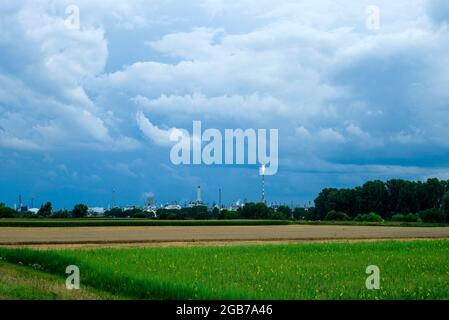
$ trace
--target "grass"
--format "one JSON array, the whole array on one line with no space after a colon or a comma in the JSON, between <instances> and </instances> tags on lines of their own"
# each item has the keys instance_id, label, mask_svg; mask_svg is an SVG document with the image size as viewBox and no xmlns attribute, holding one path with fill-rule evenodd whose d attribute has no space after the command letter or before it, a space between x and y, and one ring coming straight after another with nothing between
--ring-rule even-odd
<instances>
[{"instance_id":1,"label":"grass","mask_svg":"<svg viewBox=\"0 0 449 320\"><path fill-rule=\"evenodd\" d=\"M347 226L345 225L352 226L378 226L399 227L449 227L449 223L439 223L417 222L412 222L390 221L377 222L355 221L293 221L292 224L315 225L340 225Z\"/></svg>"},{"instance_id":2,"label":"grass","mask_svg":"<svg viewBox=\"0 0 449 320\"><path fill-rule=\"evenodd\" d=\"M436 227L449 226L449 224L428 223L416 222L396 222L392 221L378 222L337 221L300 221L278 220L164 220L142 219L87 218L79 219L56 219L36 218L32 219L26 218L8 218L6 219L0 219L0 227L72 227L117 226L246 226L269 225L285 225L294 224L317 225L343 225L366 226L381 226L404 227Z\"/></svg>"},{"instance_id":3,"label":"grass","mask_svg":"<svg viewBox=\"0 0 449 320\"><path fill-rule=\"evenodd\" d=\"M27 267L8 263L0 261L0 300L87 300L116 299L118 298L109 293L94 289L90 287L83 286L78 290L67 290L65 286L65 278L47 273ZM35 265L34 268L39 267Z\"/></svg>"},{"instance_id":4,"label":"grass","mask_svg":"<svg viewBox=\"0 0 449 320\"><path fill-rule=\"evenodd\" d=\"M390 241L359 243L331 243L236 246L146 248L78 250L50 250L10 249L0 248L0 256L10 262L31 265L40 264L45 271L62 276L68 264L79 265L81 272L81 283L112 294L140 299L322 299L449 299L449 240L433 241ZM365 286L367 275L365 271L368 265L376 265L380 268L381 290L367 290Z\"/></svg>"}]
</instances>

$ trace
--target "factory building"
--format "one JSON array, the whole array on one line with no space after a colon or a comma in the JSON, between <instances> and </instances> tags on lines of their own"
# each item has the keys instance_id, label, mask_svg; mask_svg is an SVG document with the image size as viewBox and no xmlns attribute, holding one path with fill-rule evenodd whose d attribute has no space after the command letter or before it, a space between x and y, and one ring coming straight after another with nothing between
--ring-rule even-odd
<instances>
[{"instance_id":1,"label":"factory building","mask_svg":"<svg viewBox=\"0 0 449 320\"><path fill-rule=\"evenodd\" d=\"M196 199L195 201L191 201L188 205L189 208L200 206L204 206L206 205L202 202L201 195L201 186L198 186L197 188L196 195Z\"/></svg>"}]
</instances>

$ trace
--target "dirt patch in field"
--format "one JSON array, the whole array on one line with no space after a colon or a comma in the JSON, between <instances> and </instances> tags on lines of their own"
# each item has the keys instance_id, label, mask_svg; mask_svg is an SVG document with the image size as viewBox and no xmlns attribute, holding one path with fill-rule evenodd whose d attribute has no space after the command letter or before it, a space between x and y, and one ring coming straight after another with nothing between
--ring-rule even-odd
<instances>
[{"instance_id":1,"label":"dirt patch in field","mask_svg":"<svg viewBox=\"0 0 449 320\"><path fill-rule=\"evenodd\" d=\"M91 227L69 228L12 228L8 227L0 228L0 246L62 246L66 247L75 246L125 246L176 245L189 243L193 245L201 245L213 243L221 244L234 243L281 242L324 241L411 239L449 239L449 227L388 227L366 226L323 226L301 225L291 225L287 226L190 226L168 227Z\"/></svg>"}]
</instances>

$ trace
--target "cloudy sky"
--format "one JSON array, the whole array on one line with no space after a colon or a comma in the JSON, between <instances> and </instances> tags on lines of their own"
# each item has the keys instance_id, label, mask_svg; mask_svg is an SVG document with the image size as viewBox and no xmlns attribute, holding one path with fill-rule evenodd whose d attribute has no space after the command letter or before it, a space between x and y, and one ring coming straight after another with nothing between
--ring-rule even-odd
<instances>
[{"instance_id":1,"label":"cloudy sky","mask_svg":"<svg viewBox=\"0 0 449 320\"><path fill-rule=\"evenodd\" d=\"M0 201L13 206L20 193L28 204L33 196L37 205L50 199L58 209L82 201L91 206L109 206L112 189L117 190L117 204L142 204L146 195L153 193L158 203L192 200L197 184L203 187L206 202L217 201L219 185L223 188L223 201L260 200L260 179L256 166L175 166L170 161L170 149L166 140L168 129L177 127L192 131L192 120L200 120L206 128L279 128L279 172L266 180L268 201L303 203L313 199L322 187L358 186L368 179L449 177L449 2L444 0L297 1L244 0L240 1L208 0L189 1L175 0L142 1L78 0L7 0L0 3L0 184ZM379 29L370 23L368 5L376 5L380 10ZM72 8L79 7L80 25L77 29Z\"/></svg>"}]
</instances>

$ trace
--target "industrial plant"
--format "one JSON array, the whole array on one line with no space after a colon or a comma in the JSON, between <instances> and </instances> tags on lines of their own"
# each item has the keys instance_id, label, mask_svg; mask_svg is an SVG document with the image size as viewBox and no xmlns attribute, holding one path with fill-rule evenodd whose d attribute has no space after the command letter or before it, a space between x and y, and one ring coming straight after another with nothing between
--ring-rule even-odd
<instances>
[{"instance_id":1,"label":"industrial plant","mask_svg":"<svg viewBox=\"0 0 449 320\"><path fill-rule=\"evenodd\" d=\"M144 204L140 206L136 205L131 205L121 206L117 204L117 193L116 188L112 190L110 203L107 208L95 206L88 208L88 215L95 217L102 217L109 211L113 209L118 209L124 212L136 210L139 210L155 216L158 210L162 209L167 210L180 210L184 208L206 207L211 210L216 209L220 210L236 211L244 206L248 202L245 200L240 200L227 204L223 204L222 199L222 188L218 187L218 202L208 203L204 202L202 198L202 186L197 186L194 200L180 204L176 201L168 203L164 203L158 204L154 196L152 195L147 196ZM19 195L18 199L18 203L14 205L14 208L17 212L28 213L35 215L39 214L39 208L34 206L34 197L31 198L30 205L25 204L22 199L22 195ZM259 171L261 179L261 191L260 202L266 205L276 211L280 204L274 203L267 204L265 189L265 177L266 167L263 163ZM293 209L293 204L291 206Z\"/></svg>"}]
</instances>

